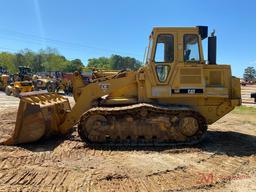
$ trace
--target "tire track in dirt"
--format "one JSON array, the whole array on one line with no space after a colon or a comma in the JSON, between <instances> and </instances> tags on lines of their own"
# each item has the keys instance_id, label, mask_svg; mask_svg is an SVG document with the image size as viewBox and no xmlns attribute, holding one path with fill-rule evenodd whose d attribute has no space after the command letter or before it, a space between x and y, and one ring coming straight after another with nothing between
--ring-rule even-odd
<instances>
[{"instance_id":1,"label":"tire track in dirt","mask_svg":"<svg viewBox=\"0 0 256 192\"><path fill-rule=\"evenodd\" d=\"M242 167L248 165L248 160L217 154L202 154L203 158L184 166L176 167L175 169L152 173L143 177L134 177L128 173L120 174L121 173L101 174L93 174L94 171L89 169L85 171L72 169L58 164L61 160L78 159L85 155L92 157L95 156L105 156L108 158L112 156L119 156L123 152L119 152L96 150L85 148L77 152L76 147L80 148L80 143L75 143L69 141L65 143L66 150L71 149L68 153L58 147L55 151L36 154L29 152L25 155L17 157L8 157L0 159L0 190L9 189L12 191L24 189L37 189L37 191L53 190L54 191L106 191L111 188L114 191L166 191L164 190L173 191L192 190L208 188L212 188L221 185L225 185L228 181L224 180L220 180L221 176L224 178L241 173ZM218 173L218 179L209 180L201 180L199 173ZM142 152L132 152L140 154ZM47 161L51 162L49 165ZM12 166L7 167L8 164Z\"/></svg>"},{"instance_id":2,"label":"tire track in dirt","mask_svg":"<svg viewBox=\"0 0 256 192\"><path fill-rule=\"evenodd\" d=\"M0 177L0 192L3 188L10 187L13 189L26 189L31 187L36 188L40 191L48 191L44 189L49 189L52 191L57 190L61 191L65 189L65 191L77 191L78 188L83 191L87 188L85 180L87 180L91 173L89 172L85 173L83 172L79 172L62 168L47 167L47 169L36 167L37 168L31 167L27 167L22 168L5 170L1 170Z\"/></svg>"},{"instance_id":3,"label":"tire track in dirt","mask_svg":"<svg viewBox=\"0 0 256 192\"><path fill-rule=\"evenodd\" d=\"M161 171L161 172L150 174L143 178L133 178L126 175L124 176L119 176L111 175L105 178L105 180L99 179L101 182L96 183L92 188L96 191L102 191L110 189L113 189L113 191L136 191L136 189L140 189L142 191L188 191L192 190L212 188L217 187L221 185L223 186L229 182L230 182L230 178L234 178L240 174L243 174L249 177L247 173L241 172L242 168L248 164L248 160L239 159L232 157L225 156L216 154L213 154L197 162L190 164L186 166L179 166L172 170ZM201 176L204 172L205 177Z\"/></svg>"},{"instance_id":4,"label":"tire track in dirt","mask_svg":"<svg viewBox=\"0 0 256 192\"><path fill-rule=\"evenodd\" d=\"M94 169L90 170L90 165L86 165L80 170L76 170L76 167L71 168L62 163L69 160L78 161L86 157L90 158L103 157L107 159L113 157L125 157L129 152L138 155L148 154L153 152L141 151L118 151L90 149L83 144L85 143L69 140L65 140L52 151L38 152L34 152L23 149L21 153L19 147L14 147L6 148L6 151L14 151L8 156L0 158L0 191L9 186L11 190L16 189L38 189L38 191L50 190L57 191L75 191L79 190L96 191L106 191L113 188L113 191L159 191L170 190L174 191L191 190L211 188L221 185L225 185L227 181L218 178L239 174L244 166L248 165L248 160L216 153L208 153L194 148L167 150L159 153L174 155L181 154L196 153L201 157L184 166L179 166L171 170L156 172L149 174L144 177L135 177L125 170L123 173L94 173ZM214 178L210 181L200 178L200 173L211 174L219 173L217 179ZM41 145L34 146L35 151L44 147Z\"/></svg>"},{"instance_id":5,"label":"tire track in dirt","mask_svg":"<svg viewBox=\"0 0 256 192\"><path fill-rule=\"evenodd\" d=\"M68 161L70 160L75 161L81 159L86 156L108 156L112 153L109 151L97 150L93 150L83 147L84 144L80 142L69 141L65 141L50 153L50 151L42 152L32 152L28 150L22 150L22 153L13 154L13 149L14 151L20 151L19 147L12 147L8 150L8 147L0 146L8 151L12 151L8 156L6 152L6 157L1 156L0 161L0 191L3 190L17 191L27 189L36 188L36 191L75 191L82 190L80 191L90 190L90 185L93 171L89 168L85 171L75 167L67 167L60 161ZM39 144L38 148L43 148ZM91 165L87 165L88 168ZM38 150L36 147L35 150Z\"/></svg>"}]
</instances>

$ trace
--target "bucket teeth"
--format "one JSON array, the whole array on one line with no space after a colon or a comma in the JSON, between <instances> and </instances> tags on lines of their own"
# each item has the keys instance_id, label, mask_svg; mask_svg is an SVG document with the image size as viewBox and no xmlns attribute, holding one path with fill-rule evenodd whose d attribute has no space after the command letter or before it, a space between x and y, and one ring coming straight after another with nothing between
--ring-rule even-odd
<instances>
[{"instance_id":1,"label":"bucket teeth","mask_svg":"<svg viewBox=\"0 0 256 192\"><path fill-rule=\"evenodd\" d=\"M24 95L21 95L16 121L15 128L11 138L2 143L8 145L14 145L16 144L33 142L45 137L60 133L59 126L64 122L66 114L71 111L70 105L68 99L61 96L55 93L32 93L28 94Z\"/></svg>"}]
</instances>

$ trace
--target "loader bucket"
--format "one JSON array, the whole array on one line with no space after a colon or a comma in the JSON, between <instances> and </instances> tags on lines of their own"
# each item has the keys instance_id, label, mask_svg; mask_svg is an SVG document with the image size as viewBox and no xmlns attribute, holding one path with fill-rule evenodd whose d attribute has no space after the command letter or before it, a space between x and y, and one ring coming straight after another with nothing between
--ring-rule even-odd
<instances>
[{"instance_id":1,"label":"loader bucket","mask_svg":"<svg viewBox=\"0 0 256 192\"><path fill-rule=\"evenodd\" d=\"M58 129L59 125L62 124L65 119L65 115L71 110L70 105L68 99L61 96L55 93L27 93L21 95L20 102L17 115L15 127L12 137L2 143L6 145L12 145L24 143L28 143L33 142L45 137L60 133Z\"/></svg>"}]
</instances>

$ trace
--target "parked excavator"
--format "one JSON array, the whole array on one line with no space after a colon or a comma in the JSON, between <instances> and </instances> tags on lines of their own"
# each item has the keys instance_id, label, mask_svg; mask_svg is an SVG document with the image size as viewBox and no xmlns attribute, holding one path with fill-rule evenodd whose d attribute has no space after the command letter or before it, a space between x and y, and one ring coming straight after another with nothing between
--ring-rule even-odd
<instances>
[{"instance_id":1,"label":"parked excavator","mask_svg":"<svg viewBox=\"0 0 256 192\"><path fill-rule=\"evenodd\" d=\"M145 65L136 71L125 70L101 76L92 80L89 84L85 84L80 73L75 72L73 78L73 94L76 104L71 108L68 99L55 93L33 94L26 93L21 96L14 133L11 138L2 144L10 145L33 142L46 137L58 134L66 134L74 125L78 124L78 132L82 140L87 143L101 145L150 145L154 146L188 144L198 143L206 133L207 125L215 122L241 104L240 79L232 76L230 65L216 64L216 37L213 33L208 36L208 26L199 26L195 27L154 27L150 35ZM202 41L202 40L208 38L208 62L204 61Z\"/></svg>"}]
</instances>

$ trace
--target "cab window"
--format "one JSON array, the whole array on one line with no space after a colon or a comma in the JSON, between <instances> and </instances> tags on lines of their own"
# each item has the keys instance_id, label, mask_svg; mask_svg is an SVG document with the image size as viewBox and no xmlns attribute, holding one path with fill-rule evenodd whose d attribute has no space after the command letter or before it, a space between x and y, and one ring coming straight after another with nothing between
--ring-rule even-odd
<instances>
[{"instance_id":1,"label":"cab window","mask_svg":"<svg viewBox=\"0 0 256 192\"><path fill-rule=\"evenodd\" d=\"M152 49L153 41L151 37L149 43L147 50L147 59L146 60L148 64L150 62Z\"/></svg>"},{"instance_id":2,"label":"cab window","mask_svg":"<svg viewBox=\"0 0 256 192\"><path fill-rule=\"evenodd\" d=\"M198 40L198 36L194 34L187 34L185 35L184 36L184 62L192 61L192 62L196 61L200 61L199 47Z\"/></svg>"},{"instance_id":3,"label":"cab window","mask_svg":"<svg viewBox=\"0 0 256 192\"><path fill-rule=\"evenodd\" d=\"M160 34L162 35L158 35L157 40L155 52L155 56L154 60L156 64L159 63L169 63L173 62L174 58L174 40L173 35L167 34Z\"/></svg>"},{"instance_id":4,"label":"cab window","mask_svg":"<svg viewBox=\"0 0 256 192\"><path fill-rule=\"evenodd\" d=\"M158 79L160 82L165 82L168 76L169 70L169 66L167 65L157 65L156 67L156 71Z\"/></svg>"}]
</instances>

